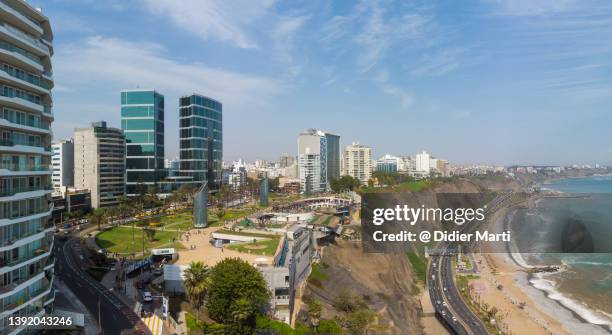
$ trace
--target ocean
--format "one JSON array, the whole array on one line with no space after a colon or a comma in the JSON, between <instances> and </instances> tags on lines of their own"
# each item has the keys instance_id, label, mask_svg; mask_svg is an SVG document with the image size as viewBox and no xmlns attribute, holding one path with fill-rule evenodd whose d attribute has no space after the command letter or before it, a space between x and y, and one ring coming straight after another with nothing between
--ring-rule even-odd
<instances>
[{"instance_id":1,"label":"ocean","mask_svg":"<svg viewBox=\"0 0 612 335\"><path fill-rule=\"evenodd\" d=\"M549 298L554 299L589 323L601 325L612 333L612 177L595 176L591 177L558 180L545 184L543 188L564 193L562 198L545 198L538 201L536 207L517 211L511 219L511 227L516 245L526 266L560 265L562 270L551 274L534 274L530 280L533 286L545 292ZM568 226L579 227L583 238L579 245L566 236ZM544 251L555 251L555 253L541 253Z\"/></svg>"}]
</instances>

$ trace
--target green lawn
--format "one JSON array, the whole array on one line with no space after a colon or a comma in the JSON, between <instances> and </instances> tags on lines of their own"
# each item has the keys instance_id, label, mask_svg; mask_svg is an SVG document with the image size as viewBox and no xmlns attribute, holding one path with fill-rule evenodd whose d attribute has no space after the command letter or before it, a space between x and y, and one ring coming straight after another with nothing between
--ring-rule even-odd
<instances>
[{"instance_id":1,"label":"green lawn","mask_svg":"<svg viewBox=\"0 0 612 335\"><path fill-rule=\"evenodd\" d=\"M311 272L307 280L310 284L315 285L313 286L321 287L322 283L320 283L328 278L328 275L323 271L327 268L327 264L323 263L314 263L311 268Z\"/></svg>"},{"instance_id":2,"label":"green lawn","mask_svg":"<svg viewBox=\"0 0 612 335\"><path fill-rule=\"evenodd\" d=\"M253 233L249 232L245 232L233 231L225 229L221 229L216 231L216 233L227 234L235 235L240 236L250 236L256 238L266 238L270 239L274 238L278 238L278 235L273 234Z\"/></svg>"},{"instance_id":3,"label":"green lawn","mask_svg":"<svg viewBox=\"0 0 612 335\"><path fill-rule=\"evenodd\" d=\"M275 254L280 238L274 238L269 240L262 240L254 243L252 242L234 243L227 246L228 249L235 250L240 252L261 255L271 256Z\"/></svg>"},{"instance_id":4,"label":"green lawn","mask_svg":"<svg viewBox=\"0 0 612 335\"><path fill-rule=\"evenodd\" d=\"M96 235L96 242L101 248L105 248L112 253L129 254L142 252L143 246L142 230L138 228L134 229L134 236L131 227L121 226L106 230ZM163 231L157 230L153 241L149 241L145 233L145 248L147 255L152 248L167 247L173 247L179 249L184 249L180 242L173 243L172 240L177 237L177 232Z\"/></svg>"},{"instance_id":5,"label":"green lawn","mask_svg":"<svg viewBox=\"0 0 612 335\"><path fill-rule=\"evenodd\" d=\"M157 228L165 227L163 229L168 229L185 231L193 228L192 217L191 211L185 211L187 212L175 213L177 214L164 215L136 222L136 225L141 227L149 225L149 222L153 222L157 223ZM218 218L215 214L209 213L208 216L209 225L213 226L219 222ZM127 226L131 226L131 223L124 225Z\"/></svg>"}]
</instances>

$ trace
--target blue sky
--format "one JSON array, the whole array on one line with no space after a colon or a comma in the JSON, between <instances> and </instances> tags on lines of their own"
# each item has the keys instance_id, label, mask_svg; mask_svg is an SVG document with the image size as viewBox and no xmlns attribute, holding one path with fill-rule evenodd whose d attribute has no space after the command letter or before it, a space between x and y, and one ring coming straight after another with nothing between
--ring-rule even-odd
<instances>
[{"instance_id":1,"label":"blue sky","mask_svg":"<svg viewBox=\"0 0 612 335\"><path fill-rule=\"evenodd\" d=\"M131 1L29 0L51 18L55 36L54 76L56 81L54 137L70 137L74 128L102 119L119 126L119 90L127 88L155 88L166 96L166 150L168 159L177 155L178 97L195 92L219 99L224 105L224 159L275 159L283 152L296 153L297 133L312 126L339 134L345 146L355 139L373 148L375 157L388 153L412 154L425 149L454 163L539 164L612 163L612 3L568 0L424 1L342 1L320 0L274 1L135 0Z\"/></svg>"}]
</instances>

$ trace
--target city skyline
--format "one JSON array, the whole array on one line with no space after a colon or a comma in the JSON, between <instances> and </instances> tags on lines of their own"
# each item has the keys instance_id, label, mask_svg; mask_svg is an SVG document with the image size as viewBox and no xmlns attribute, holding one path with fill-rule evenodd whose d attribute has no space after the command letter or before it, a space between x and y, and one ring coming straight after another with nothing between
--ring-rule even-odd
<instances>
[{"instance_id":1,"label":"city skyline","mask_svg":"<svg viewBox=\"0 0 612 335\"><path fill-rule=\"evenodd\" d=\"M54 36L57 44L54 139L68 138L75 128L85 126L94 120L106 119L110 126L118 126L120 108L115 98L120 90L141 87L153 88L165 94L167 102L166 158L178 157L178 97L196 92L224 102L224 148L226 160L244 158L248 160L277 158L283 152L295 153L294 135L307 128L326 129L343 137L342 148L356 140L373 148L373 158L388 153L415 153L425 149L459 164L472 163L551 165L610 163L611 147L603 139L610 121L610 65L606 61L612 51L600 42L612 33L612 28L602 24L612 8L599 2L465 2L461 6L448 5L363 2L353 3L286 3L271 1L260 7L250 2L235 7L219 2L188 2L144 1L129 5L121 2L87 3L69 1L35 2L58 25ZM162 32L156 27L161 22L167 28ZM242 137L256 130L247 142Z\"/></svg>"}]
</instances>

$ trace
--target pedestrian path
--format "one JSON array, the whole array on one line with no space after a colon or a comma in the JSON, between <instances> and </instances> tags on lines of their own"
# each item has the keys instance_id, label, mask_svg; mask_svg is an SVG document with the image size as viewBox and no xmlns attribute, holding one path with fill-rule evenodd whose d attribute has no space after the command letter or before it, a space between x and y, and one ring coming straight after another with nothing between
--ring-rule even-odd
<instances>
[{"instance_id":1,"label":"pedestrian path","mask_svg":"<svg viewBox=\"0 0 612 335\"><path fill-rule=\"evenodd\" d=\"M149 330L150 330L153 335L161 335L163 334L162 329L163 331L163 322L157 315L153 314L152 316L142 318L142 320Z\"/></svg>"}]
</instances>

